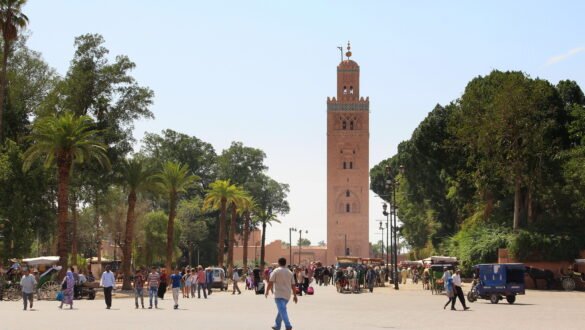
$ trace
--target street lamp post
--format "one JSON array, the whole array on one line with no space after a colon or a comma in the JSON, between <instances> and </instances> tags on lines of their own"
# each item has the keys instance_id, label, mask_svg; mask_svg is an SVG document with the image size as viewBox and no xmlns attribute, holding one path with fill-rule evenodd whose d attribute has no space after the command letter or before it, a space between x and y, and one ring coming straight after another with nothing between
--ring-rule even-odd
<instances>
[{"instance_id":1,"label":"street lamp post","mask_svg":"<svg viewBox=\"0 0 585 330\"><path fill-rule=\"evenodd\" d=\"M390 226L390 230L388 230L389 226L389 214L391 214L387 211L387 207L388 207L386 203L383 203L382 208L383 206L383 215L386 216L386 226L387 230L386 235L387 246L389 247L392 245L389 241L389 233L391 229L391 223ZM386 274L390 273L389 272L389 262L390 264L392 258L390 258L391 247L388 252L386 254ZM390 277L394 280L394 276ZM382 225L381 222L380 225Z\"/></svg>"},{"instance_id":2,"label":"street lamp post","mask_svg":"<svg viewBox=\"0 0 585 330\"><path fill-rule=\"evenodd\" d=\"M384 253L385 255L384 248L384 232L383 221L380 221L379 224L379 229L381 230L382 238L381 243L382 241L382 248L381 246L382 254L382 258L384 261ZM386 262L387 264L387 261Z\"/></svg>"},{"instance_id":3,"label":"street lamp post","mask_svg":"<svg viewBox=\"0 0 585 330\"><path fill-rule=\"evenodd\" d=\"M302 234L303 230L302 229L298 229L299 235L299 243L298 241L299 249L299 266L301 265L302 241ZM308 234L308 230L305 230L305 233Z\"/></svg>"},{"instance_id":4,"label":"street lamp post","mask_svg":"<svg viewBox=\"0 0 585 330\"><path fill-rule=\"evenodd\" d=\"M293 230L295 232L298 230L294 227L290 227L289 230L289 264L291 265L293 264L292 255L292 234Z\"/></svg>"},{"instance_id":5,"label":"street lamp post","mask_svg":"<svg viewBox=\"0 0 585 330\"><path fill-rule=\"evenodd\" d=\"M396 175L392 173L391 167L388 165L386 166L387 182L386 180L387 186L391 186L392 190L391 197L388 202L390 202L391 206L390 212L387 212L387 206L385 203L383 206L385 216L391 215L393 218L392 234L393 244L393 257L394 261L393 266L393 273L394 287L397 291L399 288L397 278L398 269L397 268L398 259L397 246L397 210L398 208L396 204L396 188L398 183L396 179ZM400 173L404 173L404 166L400 165L399 170Z\"/></svg>"}]
</instances>

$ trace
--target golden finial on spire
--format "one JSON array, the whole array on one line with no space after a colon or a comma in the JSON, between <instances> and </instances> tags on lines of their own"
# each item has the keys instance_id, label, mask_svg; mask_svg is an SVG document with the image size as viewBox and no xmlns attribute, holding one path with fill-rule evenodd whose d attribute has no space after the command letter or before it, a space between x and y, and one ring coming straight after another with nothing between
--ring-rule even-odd
<instances>
[{"instance_id":1,"label":"golden finial on spire","mask_svg":"<svg viewBox=\"0 0 585 330\"><path fill-rule=\"evenodd\" d=\"M349 61L349 58L352 56L351 47L349 40L348 42L346 55Z\"/></svg>"}]
</instances>

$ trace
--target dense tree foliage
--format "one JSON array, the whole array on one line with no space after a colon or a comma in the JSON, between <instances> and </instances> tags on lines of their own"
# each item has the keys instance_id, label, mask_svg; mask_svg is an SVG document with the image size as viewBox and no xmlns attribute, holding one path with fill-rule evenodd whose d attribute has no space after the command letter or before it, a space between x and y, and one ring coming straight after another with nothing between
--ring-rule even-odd
<instances>
[{"instance_id":1,"label":"dense tree foliage","mask_svg":"<svg viewBox=\"0 0 585 330\"><path fill-rule=\"evenodd\" d=\"M583 135L585 131L585 98L579 86L573 81L562 81L555 86L544 80L531 78L524 73L494 71L488 75L475 78L468 84L461 98L445 106L437 105L414 131L410 139L400 144L396 155L374 166L371 171L371 189L385 199L393 192L387 183L386 166L396 170L402 164L406 170L403 174L396 173L398 214L401 221L400 233L418 258L432 253L450 253L459 256L468 267L474 262L497 260L497 248L508 247L513 254L520 258L570 259L585 247L585 226L581 221L585 208L583 192Z\"/></svg>"},{"instance_id":2,"label":"dense tree foliage","mask_svg":"<svg viewBox=\"0 0 585 330\"><path fill-rule=\"evenodd\" d=\"M264 151L235 142L218 156L212 145L195 137L168 129L158 133L146 133L140 151L134 151L135 142L132 132L136 120L154 118L150 108L154 99L153 91L139 84L131 74L136 65L125 55L111 56L102 36L95 34L82 35L74 39L75 50L67 74L61 78L42 58L40 54L26 47L26 33L18 33L17 38L8 40L10 60L6 62L6 92L0 116L3 120L3 141L0 146L0 264L9 258L59 254L63 266L70 262L79 266L87 264L83 258L93 257L110 259L121 257L126 288L132 268L154 264L171 267L199 262L205 265L215 264L219 256L233 250L236 235L253 230L259 222L255 199L262 200L263 210L273 209L278 213L288 213L286 198L287 186L270 179L266 174ZM241 192L240 197L225 204L231 216L230 229L219 234L218 210L204 208L203 201L215 180L231 180ZM0 24L5 17L6 4L20 5L26 1L0 1ZM269 198L265 197L267 188L274 192L275 185L286 189ZM224 245L219 254L217 247L221 241ZM228 256L231 266L234 262L233 254Z\"/></svg>"}]
</instances>

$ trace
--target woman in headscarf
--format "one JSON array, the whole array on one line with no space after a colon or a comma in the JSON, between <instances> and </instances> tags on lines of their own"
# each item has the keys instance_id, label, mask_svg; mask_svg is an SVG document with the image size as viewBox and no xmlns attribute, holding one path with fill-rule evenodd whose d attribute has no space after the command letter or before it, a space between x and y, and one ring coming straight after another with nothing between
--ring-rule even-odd
<instances>
[{"instance_id":1,"label":"woman in headscarf","mask_svg":"<svg viewBox=\"0 0 585 330\"><path fill-rule=\"evenodd\" d=\"M70 309L74 308L73 307L74 289L75 282L73 274L70 270L66 274L65 278L63 279L62 286L63 298L59 307L60 308L62 308L64 304L66 304L70 305Z\"/></svg>"}]
</instances>

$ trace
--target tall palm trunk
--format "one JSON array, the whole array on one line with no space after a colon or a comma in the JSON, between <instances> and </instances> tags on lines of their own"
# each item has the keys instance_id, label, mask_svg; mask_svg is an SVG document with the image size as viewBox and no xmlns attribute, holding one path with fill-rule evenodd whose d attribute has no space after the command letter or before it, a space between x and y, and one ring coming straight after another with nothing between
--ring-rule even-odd
<instances>
[{"instance_id":1,"label":"tall palm trunk","mask_svg":"<svg viewBox=\"0 0 585 330\"><path fill-rule=\"evenodd\" d=\"M262 229L261 248L260 262L261 264L261 270L264 270L265 260L265 247L266 227L266 220L263 219L262 222Z\"/></svg>"},{"instance_id":2,"label":"tall palm trunk","mask_svg":"<svg viewBox=\"0 0 585 330\"><path fill-rule=\"evenodd\" d=\"M67 233L68 207L69 182L70 178L70 171L72 163L71 155L67 154L62 154L58 156L57 164L58 168L58 195L58 239L57 250L59 258L59 265L63 267L59 273L59 278L63 278L66 273L68 264Z\"/></svg>"},{"instance_id":3,"label":"tall palm trunk","mask_svg":"<svg viewBox=\"0 0 585 330\"><path fill-rule=\"evenodd\" d=\"M516 231L519 229L521 201L521 184L520 179L518 176L515 180L514 204L513 225L513 230Z\"/></svg>"},{"instance_id":4,"label":"tall palm trunk","mask_svg":"<svg viewBox=\"0 0 585 330\"><path fill-rule=\"evenodd\" d=\"M224 258L225 236L226 202L225 198L222 198L221 202L220 211L220 220L218 234L218 259L217 266L222 268L223 264Z\"/></svg>"},{"instance_id":5,"label":"tall palm trunk","mask_svg":"<svg viewBox=\"0 0 585 330\"><path fill-rule=\"evenodd\" d=\"M0 73L0 145L3 141L3 133L4 133L3 129L4 121L3 123L5 98L7 83L7 66L8 56L10 48L10 42L4 35L3 56L2 63L2 67Z\"/></svg>"},{"instance_id":6,"label":"tall palm trunk","mask_svg":"<svg viewBox=\"0 0 585 330\"><path fill-rule=\"evenodd\" d=\"M246 274L247 274L247 272L248 266L247 268L248 260L248 245L250 225L250 217L249 212L246 212L244 216L244 223L243 244L243 267Z\"/></svg>"},{"instance_id":7,"label":"tall palm trunk","mask_svg":"<svg viewBox=\"0 0 585 330\"><path fill-rule=\"evenodd\" d=\"M174 230L174 220L176 216L177 192L174 191L170 193L170 209L168 222L167 229L167 237L166 258L166 262L165 266L167 269L168 274L171 274L172 269L171 266L173 258L173 252Z\"/></svg>"},{"instance_id":8,"label":"tall palm trunk","mask_svg":"<svg viewBox=\"0 0 585 330\"><path fill-rule=\"evenodd\" d=\"M126 224L124 244L122 251L123 253L122 267L122 271L124 275L122 290L132 290L131 280L130 282L131 273L132 247L133 237L134 233L135 215L135 207L137 199L136 192L133 190L131 190L128 196L128 204Z\"/></svg>"},{"instance_id":9,"label":"tall palm trunk","mask_svg":"<svg viewBox=\"0 0 585 330\"><path fill-rule=\"evenodd\" d=\"M94 207L95 211L94 218L96 229L96 238L97 248L96 255L99 268L101 272L102 249L102 243L101 228L100 224L99 205L98 189L96 187L95 192L95 200Z\"/></svg>"},{"instance_id":10,"label":"tall palm trunk","mask_svg":"<svg viewBox=\"0 0 585 330\"><path fill-rule=\"evenodd\" d=\"M231 203L231 215L230 229L228 239L228 255L227 260L228 276L231 276L233 267L233 255L236 226L237 214L237 208L235 203Z\"/></svg>"},{"instance_id":11,"label":"tall palm trunk","mask_svg":"<svg viewBox=\"0 0 585 330\"><path fill-rule=\"evenodd\" d=\"M78 222L77 213L77 202L75 194L72 199L71 209L72 215L72 232L71 253L72 265L78 266L77 265L78 246L77 237L77 226Z\"/></svg>"}]
</instances>

